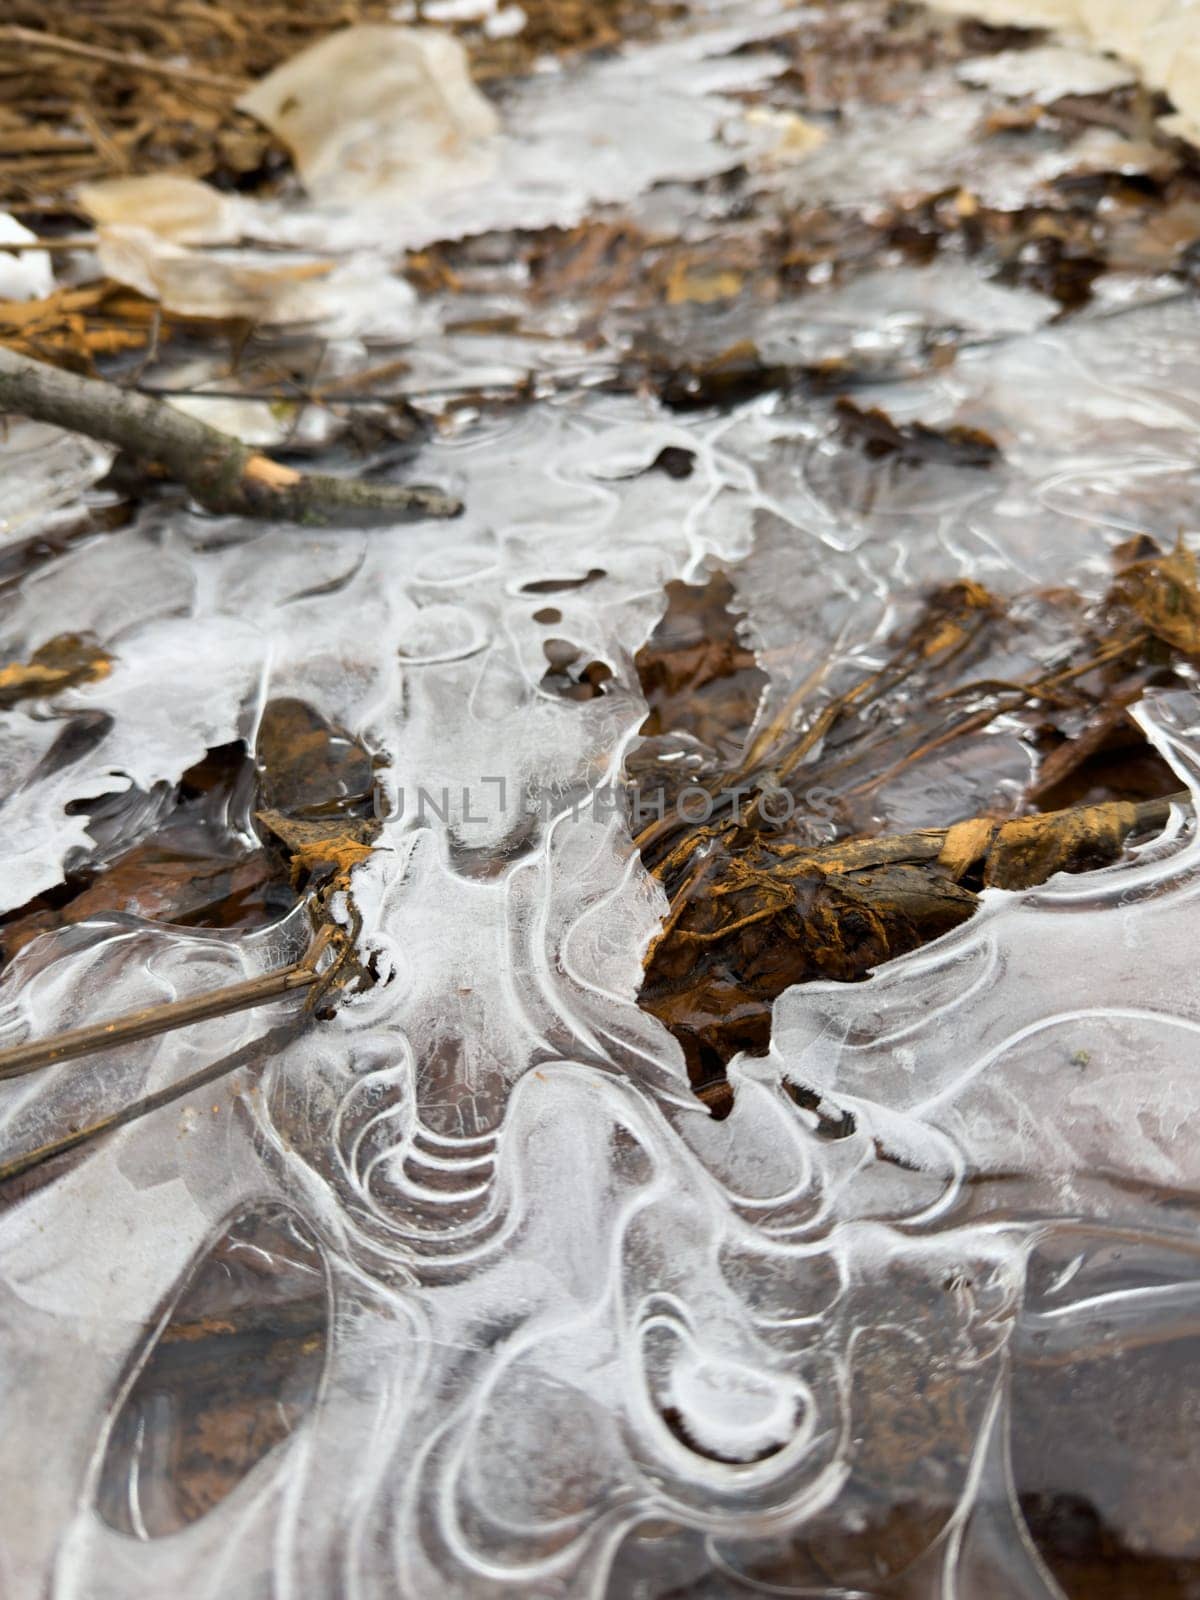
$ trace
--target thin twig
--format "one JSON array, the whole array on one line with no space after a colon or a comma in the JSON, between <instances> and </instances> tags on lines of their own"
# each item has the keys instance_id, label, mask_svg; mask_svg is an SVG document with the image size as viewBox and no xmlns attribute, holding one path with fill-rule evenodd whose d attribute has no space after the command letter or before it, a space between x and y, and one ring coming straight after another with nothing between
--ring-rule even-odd
<instances>
[{"instance_id":1,"label":"thin twig","mask_svg":"<svg viewBox=\"0 0 1200 1600\"><path fill-rule=\"evenodd\" d=\"M147 463L157 465L188 490L197 502L212 512L298 522L307 525L360 525L394 522L406 516L451 517L462 511L461 502L430 486L384 484L318 474L305 474L279 463L237 439L161 401L105 381L81 377L0 346L0 410L8 410L110 443Z\"/></svg>"},{"instance_id":2,"label":"thin twig","mask_svg":"<svg viewBox=\"0 0 1200 1600\"><path fill-rule=\"evenodd\" d=\"M93 248L97 242L97 237L94 233L89 235L63 236L16 241L8 241L0 240L0 251L17 254L35 251L69 251Z\"/></svg>"},{"instance_id":3,"label":"thin twig","mask_svg":"<svg viewBox=\"0 0 1200 1600\"><path fill-rule=\"evenodd\" d=\"M135 1121L226 1076L270 1051L294 1032L302 1019L293 1018L233 1053L162 1089L137 1099L81 1128L12 1158L0 1164L0 1184L23 1175L50 1160L92 1141L107 1132Z\"/></svg>"},{"instance_id":4,"label":"thin twig","mask_svg":"<svg viewBox=\"0 0 1200 1600\"><path fill-rule=\"evenodd\" d=\"M246 88L246 81L209 74L197 69L158 61L135 52L122 52L88 44L17 25L0 26L0 40L17 45L100 62L144 75L155 76L218 90L226 94L239 93Z\"/></svg>"},{"instance_id":5,"label":"thin twig","mask_svg":"<svg viewBox=\"0 0 1200 1600\"><path fill-rule=\"evenodd\" d=\"M136 1042L200 1022L265 1004L316 983L318 975L311 955L303 960L248 980L182 1000L144 1008L106 1022L97 1023L36 1041L31 1041L0 1051L0 1081L20 1077L54 1064L87 1055L109 1047Z\"/></svg>"}]
</instances>

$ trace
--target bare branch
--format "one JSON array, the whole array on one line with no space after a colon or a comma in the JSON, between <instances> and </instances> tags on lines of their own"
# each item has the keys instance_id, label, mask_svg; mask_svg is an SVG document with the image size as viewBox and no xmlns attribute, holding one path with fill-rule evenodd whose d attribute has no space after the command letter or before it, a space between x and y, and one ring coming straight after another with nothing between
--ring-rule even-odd
<instances>
[{"instance_id":1,"label":"bare branch","mask_svg":"<svg viewBox=\"0 0 1200 1600\"><path fill-rule=\"evenodd\" d=\"M110 443L143 461L155 464L188 490L199 504L212 512L297 522L308 525L362 525L394 521L406 516L449 517L461 512L461 502L435 488L419 485L380 484L326 475L305 474L275 461L238 440L162 402L110 383L69 373L0 346L0 410L11 411Z\"/></svg>"}]
</instances>

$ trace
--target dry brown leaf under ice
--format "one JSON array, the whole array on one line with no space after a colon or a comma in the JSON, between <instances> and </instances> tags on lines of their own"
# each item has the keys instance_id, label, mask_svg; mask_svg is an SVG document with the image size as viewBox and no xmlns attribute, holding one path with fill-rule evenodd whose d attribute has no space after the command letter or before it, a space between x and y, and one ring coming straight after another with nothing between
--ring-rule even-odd
<instances>
[{"instance_id":1,"label":"dry brown leaf under ice","mask_svg":"<svg viewBox=\"0 0 1200 1600\"><path fill-rule=\"evenodd\" d=\"M1111 599L1132 611L1148 630L1164 643L1188 655L1200 655L1200 572L1195 554L1181 543L1170 553L1154 552L1120 569L1112 590Z\"/></svg>"},{"instance_id":2,"label":"dry brown leaf under ice","mask_svg":"<svg viewBox=\"0 0 1200 1600\"><path fill-rule=\"evenodd\" d=\"M67 633L55 636L37 649L28 662L15 662L0 668L0 710L7 710L23 700L44 697L83 683L98 681L111 672L112 657L95 642L81 635Z\"/></svg>"}]
</instances>

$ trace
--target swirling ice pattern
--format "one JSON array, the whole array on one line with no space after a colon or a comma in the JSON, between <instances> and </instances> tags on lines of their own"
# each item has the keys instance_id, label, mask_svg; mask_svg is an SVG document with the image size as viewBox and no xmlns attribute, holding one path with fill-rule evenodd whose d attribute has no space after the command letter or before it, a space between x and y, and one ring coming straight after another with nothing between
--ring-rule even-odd
<instances>
[{"instance_id":1,"label":"swirling ice pattern","mask_svg":"<svg viewBox=\"0 0 1200 1600\"><path fill-rule=\"evenodd\" d=\"M17 804L40 818L17 900L52 877L75 838L69 799L174 778L210 744L249 736L268 696L301 695L384 753L391 814L352 891L380 982L236 1083L216 1116L164 1111L116 1136L2 1218L4 1594L132 1600L139 1596L575 1597L880 1594L903 1571L906 1595L1054 1597L1057 1583L1020 1528L1006 1440L1014 1351L1044 1336L1064 1348L1195 1316L1187 1270L1140 1288L1103 1278L1104 1241L1157 1239L1173 1262L1192 1249L1200 1100L1194 1068L1200 997L1192 972L1198 846L1183 817L1133 864L1020 896L989 894L975 922L859 986L794 989L779 1000L770 1056L733 1063L734 1113L718 1124L691 1098L678 1048L635 1004L641 955L664 909L619 818L591 812L587 799L617 774L643 715L631 659L661 611L663 584L716 558L742 562L740 586L759 644L865 660L903 598L987 561L997 587L1044 575L1093 587L1121 526L1061 501L1092 398L1122 408L1123 436L1163 459L1195 454L1195 420L1140 401L1181 349L1178 307L1131 317L1118 352L1086 327L1030 337L979 380L1008 430L1009 462L985 488L941 467L879 480L859 510L837 482L826 411L766 401L723 419L672 420L635 401L578 398L438 444L423 465L462 483L469 512L456 526L304 536L156 514L50 565L21 592L17 633L37 639L61 616L97 629L118 659L110 681L73 692L71 706L110 712L113 727L72 769L41 778ZM94 1506L115 1395L156 1314L231 1214L263 1199L289 1204L322 1243L335 1305L324 1380L306 1421L209 1513L166 1537L140 1539L105 1526ZM110 930L68 930L32 945L7 978L5 1027L114 1011L272 965L302 937L295 920L267 936L193 935L123 919ZM258 1036L263 1023L245 1015L49 1074L3 1098L5 1144L22 1147L111 1095L159 1085ZM555 631L614 671L608 693L582 704L546 693L537 584L596 574L554 596ZM1027 367L1056 372L1066 350L1088 386L1050 451L1027 412ZM1185 696L1145 707L1144 726L1196 792L1200 707ZM1119 461L1107 468L1127 518L1157 528L1177 517L1176 495L1138 502L1144 476ZM43 730L17 717L8 759L15 774L36 771ZM107 623L95 589L138 574L127 616ZM696 452L690 478L643 471L668 444ZM415 813L417 789L449 795L445 816ZM1073 1239L1048 1288L1030 1272ZM787 1090L841 1118L842 1138Z\"/></svg>"}]
</instances>

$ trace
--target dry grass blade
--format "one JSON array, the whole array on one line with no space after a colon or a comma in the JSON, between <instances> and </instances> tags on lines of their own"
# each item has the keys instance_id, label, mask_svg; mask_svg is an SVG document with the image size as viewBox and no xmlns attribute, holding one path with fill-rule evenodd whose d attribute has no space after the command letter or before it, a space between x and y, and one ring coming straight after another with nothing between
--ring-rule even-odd
<instances>
[{"instance_id":1,"label":"dry grass blade","mask_svg":"<svg viewBox=\"0 0 1200 1600\"><path fill-rule=\"evenodd\" d=\"M101 62L129 71L185 82L227 93L238 93L245 85L244 80L209 74L194 68L155 60L137 52L112 50L62 37L44 31L13 25L2 25L0 29L0 42L26 49L39 50Z\"/></svg>"}]
</instances>

